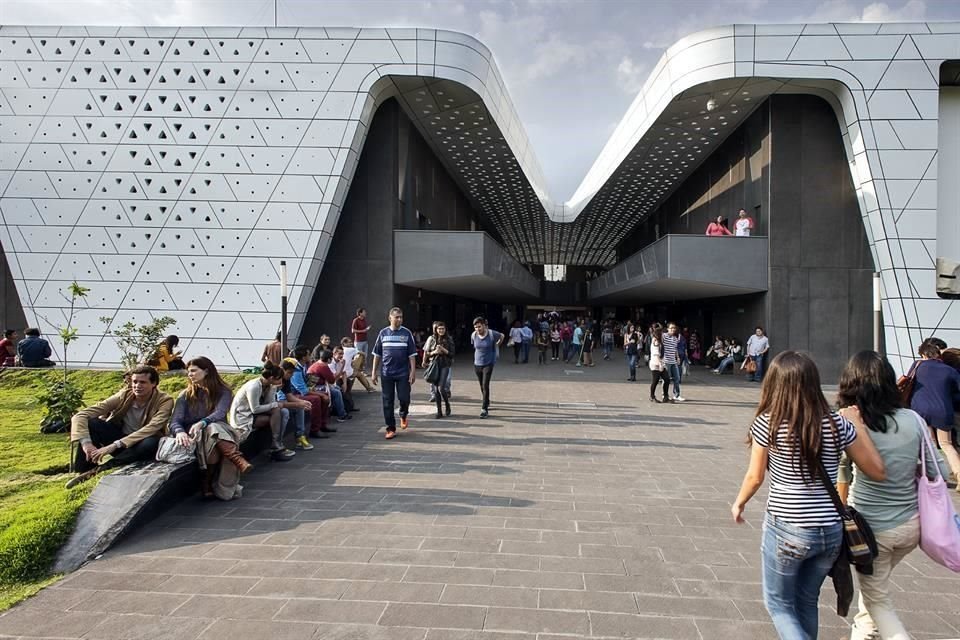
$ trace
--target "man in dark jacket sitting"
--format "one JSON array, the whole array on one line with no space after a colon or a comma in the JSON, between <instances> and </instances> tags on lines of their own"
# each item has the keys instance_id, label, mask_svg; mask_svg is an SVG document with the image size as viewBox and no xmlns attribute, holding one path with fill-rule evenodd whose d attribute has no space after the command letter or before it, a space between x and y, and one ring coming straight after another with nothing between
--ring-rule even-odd
<instances>
[{"instance_id":1,"label":"man in dark jacket sitting","mask_svg":"<svg viewBox=\"0 0 960 640\"><path fill-rule=\"evenodd\" d=\"M140 366L128 373L128 385L121 391L100 402L77 413L71 420L71 443L80 443L73 456L72 468L80 474L68 482L68 488L93 476L102 466L103 458L108 455L112 457L111 463L124 464L138 460L150 460L154 458L160 438L167 430L174 405L174 399L158 390L159 374L152 366Z\"/></svg>"},{"instance_id":2,"label":"man in dark jacket sitting","mask_svg":"<svg viewBox=\"0 0 960 640\"><path fill-rule=\"evenodd\" d=\"M40 330L36 328L27 328L24 333L26 337L17 344L17 355L19 359L20 366L34 368L55 366L55 363L49 359L52 354L52 351L48 341L40 337Z\"/></svg>"}]
</instances>

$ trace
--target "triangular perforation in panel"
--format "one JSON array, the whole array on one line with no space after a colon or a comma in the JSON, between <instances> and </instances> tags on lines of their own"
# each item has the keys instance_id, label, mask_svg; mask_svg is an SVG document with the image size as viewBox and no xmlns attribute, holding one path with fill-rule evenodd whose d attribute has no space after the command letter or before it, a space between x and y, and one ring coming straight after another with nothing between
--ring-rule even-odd
<instances>
[{"instance_id":1,"label":"triangular perforation in panel","mask_svg":"<svg viewBox=\"0 0 960 640\"><path fill-rule=\"evenodd\" d=\"M198 170L203 172L232 174L233 173L250 173L251 169L247 164L240 150L235 147L221 146L219 147L208 147L200 159L198 166Z\"/></svg>"},{"instance_id":2,"label":"triangular perforation in panel","mask_svg":"<svg viewBox=\"0 0 960 640\"><path fill-rule=\"evenodd\" d=\"M235 257L244 251L245 244L249 231L244 231L221 229L204 229L197 231L197 236L203 245L207 255L216 256Z\"/></svg>"},{"instance_id":3,"label":"triangular perforation in panel","mask_svg":"<svg viewBox=\"0 0 960 640\"><path fill-rule=\"evenodd\" d=\"M48 279L82 282L88 282L102 280L102 276L96 266L91 255L83 253L72 253L68 254L62 254L56 259L47 276Z\"/></svg>"},{"instance_id":4,"label":"triangular perforation in panel","mask_svg":"<svg viewBox=\"0 0 960 640\"><path fill-rule=\"evenodd\" d=\"M45 36L34 40L41 57L45 60L52 61L71 61L79 50L81 44L79 39L75 38Z\"/></svg>"},{"instance_id":5,"label":"triangular perforation in panel","mask_svg":"<svg viewBox=\"0 0 960 640\"><path fill-rule=\"evenodd\" d=\"M256 225L266 203L258 202L238 202L216 201L210 203L213 214L218 221L219 225L226 229L251 229Z\"/></svg>"},{"instance_id":6,"label":"triangular perforation in panel","mask_svg":"<svg viewBox=\"0 0 960 640\"><path fill-rule=\"evenodd\" d=\"M150 227L136 226L132 227L111 227L107 229L110 240L116 245L118 253L147 254L156 251L156 246L163 230ZM136 220L131 221L136 224Z\"/></svg>"},{"instance_id":7,"label":"triangular perforation in panel","mask_svg":"<svg viewBox=\"0 0 960 640\"><path fill-rule=\"evenodd\" d=\"M218 38L212 40L216 48L220 59L225 62L249 62L253 60L256 54L260 41L256 38L246 38L242 39L228 38Z\"/></svg>"},{"instance_id":8,"label":"triangular perforation in panel","mask_svg":"<svg viewBox=\"0 0 960 640\"><path fill-rule=\"evenodd\" d=\"M46 113L47 116L58 116L65 117L89 115L94 116L103 116L99 104L99 100L95 99L92 92L88 89L68 88L63 88L57 91Z\"/></svg>"},{"instance_id":9,"label":"triangular perforation in panel","mask_svg":"<svg viewBox=\"0 0 960 640\"><path fill-rule=\"evenodd\" d=\"M152 89L146 91L140 105L137 115L151 117L173 116L182 118L187 116L189 112L186 107L187 103L185 95L179 91L171 89Z\"/></svg>"},{"instance_id":10,"label":"triangular perforation in panel","mask_svg":"<svg viewBox=\"0 0 960 640\"><path fill-rule=\"evenodd\" d=\"M255 57L256 62L309 62L310 59L300 41L295 39L289 39L269 38L264 40Z\"/></svg>"},{"instance_id":11,"label":"triangular perforation in panel","mask_svg":"<svg viewBox=\"0 0 960 640\"><path fill-rule=\"evenodd\" d=\"M132 116L138 112L140 103L144 95L143 88L120 89L113 89L93 92L96 98L100 103L101 112L107 113L114 117L123 118Z\"/></svg>"},{"instance_id":12,"label":"triangular perforation in panel","mask_svg":"<svg viewBox=\"0 0 960 640\"><path fill-rule=\"evenodd\" d=\"M173 40L170 51L167 54L166 58L174 62L185 61L204 62L209 61L214 62L221 61L215 48L209 39L202 37L191 37L185 38L179 37Z\"/></svg>"},{"instance_id":13,"label":"triangular perforation in panel","mask_svg":"<svg viewBox=\"0 0 960 640\"><path fill-rule=\"evenodd\" d=\"M44 115L52 101L56 90L35 88L5 88L4 93L8 105L14 115Z\"/></svg>"},{"instance_id":14,"label":"triangular perforation in panel","mask_svg":"<svg viewBox=\"0 0 960 640\"><path fill-rule=\"evenodd\" d=\"M256 123L261 134L268 145L274 147L294 147L300 145L308 129L309 120L285 119L256 119Z\"/></svg>"},{"instance_id":15,"label":"triangular perforation in panel","mask_svg":"<svg viewBox=\"0 0 960 640\"><path fill-rule=\"evenodd\" d=\"M155 159L160 169L165 172L193 172L197 166L205 147L197 146L187 146L178 144L174 146L168 146L158 145L151 147Z\"/></svg>"},{"instance_id":16,"label":"triangular perforation in panel","mask_svg":"<svg viewBox=\"0 0 960 640\"><path fill-rule=\"evenodd\" d=\"M134 61L139 62L158 62L163 59L164 55L171 44L171 39L167 38L140 36L138 37L121 37L121 42L125 49L129 58Z\"/></svg>"},{"instance_id":17,"label":"triangular perforation in panel","mask_svg":"<svg viewBox=\"0 0 960 640\"><path fill-rule=\"evenodd\" d=\"M118 88L123 90L134 89L145 90L151 83L156 72L155 63L151 62L139 62L119 63L107 64L108 69L112 75L112 79Z\"/></svg>"},{"instance_id":18,"label":"triangular perforation in panel","mask_svg":"<svg viewBox=\"0 0 960 640\"><path fill-rule=\"evenodd\" d=\"M249 146L265 146L266 144L257 127L251 120L239 119L225 119L221 122L209 144L214 145Z\"/></svg>"},{"instance_id":19,"label":"triangular perforation in panel","mask_svg":"<svg viewBox=\"0 0 960 640\"><path fill-rule=\"evenodd\" d=\"M283 64L261 63L252 63L243 79L243 88L249 91L278 90L292 90L296 88L292 80L288 75Z\"/></svg>"},{"instance_id":20,"label":"triangular perforation in panel","mask_svg":"<svg viewBox=\"0 0 960 640\"><path fill-rule=\"evenodd\" d=\"M94 192L93 197L105 199L141 199L145 198L140 185L133 173L128 172L114 173L103 173L98 185Z\"/></svg>"},{"instance_id":21,"label":"triangular perforation in panel","mask_svg":"<svg viewBox=\"0 0 960 640\"><path fill-rule=\"evenodd\" d=\"M168 60L158 66L155 72L155 82L152 88L169 91L176 90L189 91L204 89L198 65L184 60L172 60Z\"/></svg>"},{"instance_id":22,"label":"triangular perforation in panel","mask_svg":"<svg viewBox=\"0 0 960 640\"><path fill-rule=\"evenodd\" d=\"M211 208L214 203L197 200L187 200L181 199L176 203L171 217L168 221L168 225L172 228L190 228L219 227L219 223Z\"/></svg>"},{"instance_id":23,"label":"triangular perforation in panel","mask_svg":"<svg viewBox=\"0 0 960 640\"><path fill-rule=\"evenodd\" d=\"M97 90L115 89L116 86L105 62L90 60L78 61L72 63L69 68L66 79L63 85L64 88L85 88Z\"/></svg>"},{"instance_id":24,"label":"triangular perforation in panel","mask_svg":"<svg viewBox=\"0 0 960 640\"><path fill-rule=\"evenodd\" d=\"M63 81L67 68L67 63L63 62L54 62L31 61L18 63L20 70L27 82L28 86L35 88L55 89L59 87Z\"/></svg>"},{"instance_id":25,"label":"triangular perforation in panel","mask_svg":"<svg viewBox=\"0 0 960 640\"><path fill-rule=\"evenodd\" d=\"M123 139L128 121L127 117L98 117L78 116L75 120L83 136L85 136L88 143L112 145L118 143ZM68 142L79 142L72 135Z\"/></svg>"},{"instance_id":26,"label":"triangular perforation in panel","mask_svg":"<svg viewBox=\"0 0 960 640\"><path fill-rule=\"evenodd\" d=\"M75 118L68 116L48 116L40 122L33 140L34 143L82 143L85 139L83 130L79 125Z\"/></svg>"},{"instance_id":27,"label":"triangular perforation in panel","mask_svg":"<svg viewBox=\"0 0 960 640\"><path fill-rule=\"evenodd\" d=\"M30 146L24 155L19 166L19 170L41 170L45 171L68 170L72 168L68 159L61 148L59 144L35 144Z\"/></svg>"},{"instance_id":28,"label":"triangular perforation in panel","mask_svg":"<svg viewBox=\"0 0 960 640\"><path fill-rule=\"evenodd\" d=\"M60 198L69 199L73 199L78 198L86 200L91 196L96 185L97 176L93 173L68 171L48 171L47 175L57 192Z\"/></svg>"},{"instance_id":29,"label":"triangular perforation in panel","mask_svg":"<svg viewBox=\"0 0 960 640\"><path fill-rule=\"evenodd\" d=\"M128 61L129 57L120 40L116 37L102 36L86 37L81 44L77 58L82 60L119 61Z\"/></svg>"},{"instance_id":30,"label":"triangular perforation in panel","mask_svg":"<svg viewBox=\"0 0 960 640\"><path fill-rule=\"evenodd\" d=\"M131 201L119 201L126 214L128 219L138 226L162 227L166 225L170 218L177 203L173 200L154 200L142 201L135 200Z\"/></svg>"},{"instance_id":31,"label":"triangular perforation in panel","mask_svg":"<svg viewBox=\"0 0 960 640\"><path fill-rule=\"evenodd\" d=\"M185 100L185 106L190 116L200 118L222 118L226 114L233 91L224 90L222 91L210 91L202 90L181 92Z\"/></svg>"},{"instance_id":32,"label":"triangular perforation in panel","mask_svg":"<svg viewBox=\"0 0 960 640\"><path fill-rule=\"evenodd\" d=\"M274 118L279 118L280 114L270 97L269 93L265 91L242 91L236 93L233 97L227 110L226 115L233 118L251 118L255 117Z\"/></svg>"},{"instance_id":33,"label":"triangular perforation in panel","mask_svg":"<svg viewBox=\"0 0 960 640\"><path fill-rule=\"evenodd\" d=\"M220 121L213 119L193 118L187 116L178 118L171 117L165 118L166 125L176 144L181 145L198 145L205 146L212 138Z\"/></svg>"},{"instance_id":34,"label":"triangular perforation in panel","mask_svg":"<svg viewBox=\"0 0 960 640\"><path fill-rule=\"evenodd\" d=\"M84 144L64 144L60 145L64 151L74 170L79 171L104 171L109 161L114 150L114 146L103 144Z\"/></svg>"},{"instance_id":35,"label":"triangular perforation in panel","mask_svg":"<svg viewBox=\"0 0 960 640\"><path fill-rule=\"evenodd\" d=\"M220 174L206 174L195 173L190 178L184 189L183 194L187 199L212 200L236 200L234 193L225 176Z\"/></svg>"},{"instance_id":36,"label":"triangular perforation in panel","mask_svg":"<svg viewBox=\"0 0 960 640\"><path fill-rule=\"evenodd\" d=\"M123 140L127 143L162 145L170 145L177 144L166 124L165 120L158 118L135 118L125 133Z\"/></svg>"},{"instance_id":37,"label":"triangular perforation in panel","mask_svg":"<svg viewBox=\"0 0 960 640\"><path fill-rule=\"evenodd\" d=\"M96 226L100 227L117 226L132 226L131 222L127 217L125 211L119 201L111 199L90 199L84 206L76 224L80 226Z\"/></svg>"},{"instance_id":38,"label":"triangular perforation in panel","mask_svg":"<svg viewBox=\"0 0 960 640\"><path fill-rule=\"evenodd\" d=\"M151 150L147 145L122 145L115 150L108 166L108 170L116 172L129 171L160 171L160 167L157 162L157 160Z\"/></svg>"},{"instance_id":39,"label":"triangular perforation in panel","mask_svg":"<svg viewBox=\"0 0 960 640\"><path fill-rule=\"evenodd\" d=\"M169 199L176 200L187 188L187 183L190 178L190 174L184 173L156 173L138 172L136 176L146 197L152 199Z\"/></svg>"},{"instance_id":40,"label":"triangular perforation in panel","mask_svg":"<svg viewBox=\"0 0 960 640\"><path fill-rule=\"evenodd\" d=\"M16 35L9 37L4 37L0 38L0 55L5 60L40 60L40 53L37 46L29 36L23 35Z\"/></svg>"},{"instance_id":41,"label":"triangular perforation in panel","mask_svg":"<svg viewBox=\"0 0 960 640\"><path fill-rule=\"evenodd\" d=\"M249 65L243 62L202 64L198 65L200 73L200 79L205 89L212 92L235 91L241 87Z\"/></svg>"}]
</instances>

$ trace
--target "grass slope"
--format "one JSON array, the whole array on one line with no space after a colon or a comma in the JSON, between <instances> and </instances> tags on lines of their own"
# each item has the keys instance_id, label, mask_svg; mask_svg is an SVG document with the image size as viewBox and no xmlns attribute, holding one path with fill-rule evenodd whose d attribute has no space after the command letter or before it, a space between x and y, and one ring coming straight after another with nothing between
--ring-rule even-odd
<instances>
[{"instance_id":1,"label":"grass slope","mask_svg":"<svg viewBox=\"0 0 960 640\"><path fill-rule=\"evenodd\" d=\"M64 489L68 474L70 445L68 434L40 434L38 427L43 413L36 399L44 380L63 376L62 370L27 370L9 369L0 374L0 612L52 582L49 570L57 551L70 534L80 508L96 484L95 479L71 490ZM116 392L123 382L120 372L80 370L68 373L71 381L83 388L85 403L92 404ZM187 385L186 376L171 374L162 377L160 389L174 396ZM228 374L223 377L234 388L252 376L244 374Z\"/></svg>"}]
</instances>

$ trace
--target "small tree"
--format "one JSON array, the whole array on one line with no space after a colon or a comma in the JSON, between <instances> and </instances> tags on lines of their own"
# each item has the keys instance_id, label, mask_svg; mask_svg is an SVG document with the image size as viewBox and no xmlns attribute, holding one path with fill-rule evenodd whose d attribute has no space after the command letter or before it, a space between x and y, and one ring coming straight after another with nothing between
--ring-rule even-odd
<instances>
[{"instance_id":1,"label":"small tree","mask_svg":"<svg viewBox=\"0 0 960 640\"><path fill-rule=\"evenodd\" d=\"M65 430L72 416L81 407L83 400L82 390L68 380L68 346L79 337L78 331L72 324L78 300L86 297L90 289L83 287L75 281L68 286L70 309L66 326L59 327L58 333L63 346L62 362L63 366L63 381L48 380L38 398L45 411L45 415L41 423L41 432L61 432Z\"/></svg>"},{"instance_id":2,"label":"small tree","mask_svg":"<svg viewBox=\"0 0 960 640\"><path fill-rule=\"evenodd\" d=\"M138 325L132 321L128 321L119 327L111 329L112 317L101 317L100 321L108 326L107 332L115 341L121 353L121 364L124 370L128 371L154 357L159 343L164 338L167 329L177 322L169 316L163 316L143 325Z\"/></svg>"}]
</instances>

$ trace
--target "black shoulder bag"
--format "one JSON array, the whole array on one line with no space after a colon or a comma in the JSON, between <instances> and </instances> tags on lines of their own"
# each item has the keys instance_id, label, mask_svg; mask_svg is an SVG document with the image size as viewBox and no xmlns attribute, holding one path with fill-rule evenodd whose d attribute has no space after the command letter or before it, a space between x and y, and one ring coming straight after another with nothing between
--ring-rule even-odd
<instances>
[{"instance_id":1,"label":"black shoulder bag","mask_svg":"<svg viewBox=\"0 0 960 640\"><path fill-rule=\"evenodd\" d=\"M851 565L855 566L858 572L865 575L873 575L873 560L878 554L878 548L874 534L862 515L853 508L843 504L830 478L821 457L819 464L819 475L841 519L843 527L840 552L828 575L832 578L834 588L837 594L837 612L839 616L846 617L854 594ZM832 431L838 454L840 450L840 442L832 416L829 416Z\"/></svg>"}]
</instances>

